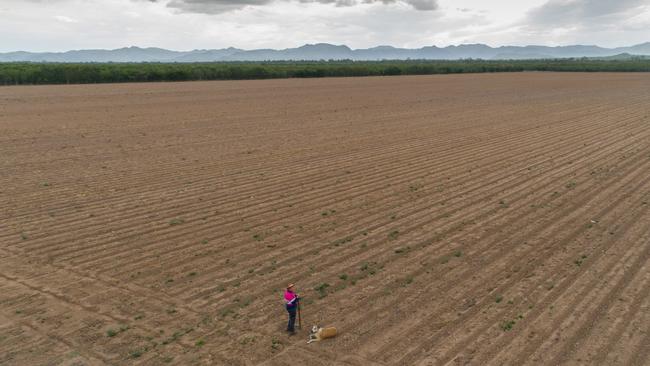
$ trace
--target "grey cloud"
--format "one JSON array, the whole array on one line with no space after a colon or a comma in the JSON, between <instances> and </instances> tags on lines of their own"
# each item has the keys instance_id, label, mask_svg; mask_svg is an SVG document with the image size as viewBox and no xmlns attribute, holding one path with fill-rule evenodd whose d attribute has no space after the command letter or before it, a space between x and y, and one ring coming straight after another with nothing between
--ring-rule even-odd
<instances>
[{"instance_id":1,"label":"grey cloud","mask_svg":"<svg viewBox=\"0 0 650 366\"><path fill-rule=\"evenodd\" d=\"M268 4L275 0L172 0L167 3L167 7L175 8L181 11L193 13L216 14L244 8L248 6L260 6ZM296 0L302 3L312 3L333 4L339 7L349 7L364 3L380 3L387 4L400 2L410 5L416 10L425 11L437 10L438 6L437 0ZM162 0L147 0L154 2L159 2ZM276 0L279 1L296 1L294 0Z\"/></svg>"},{"instance_id":2,"label":"grey cloud","mask_svg":"<svg viewBox=\"0 0 650 366\"><path fill-rule=\"evenodd\" d=\"M406 0L405 2L409 4L415 8L415 9L425 11L429 11L437 9L438 5L436 1L434 0Z\"/></svg>"},{"instance_id":3,"label":"grey cloud","mask_svg":"<svg viewBox=\"0 0 650 366\"><path fill-rule=\"evenodd\" d=\"M384 4L388 4L400 2L411 5L414 8L418 10L425 10L423 11L435 10L438 8L438 4L437 0L363 0L363 3L371 3L380 2Z\"/></svg>"},{"instance_id":4,"label":"grey cloud","mask_svg":"<svg viewBox=\"0 0 650 366\"><path fill-rule=\"evenodd\" d=\"M314 3L329 4L333 4L337 6L338 7L347 7L356 5L356 1L354 0L297 0L301 3Z\"/></svg>"},{"instance_id":5,"label":"grey cloud","mask_svg":"<svg viewBox=\"0 0 650 366\"><path fill-rule=\"evenodd\" d=\"M644 5L648 5L648 0L550 0L539 7L532 9L528 14L527 19L531 24L544 25L581 25L614 18L622 16Z\"/></svg>"},{"instance_id":6,"label":"grey cloud","mask_svg":"<svg viewBox=\"0 0 650 366\"><path fill-rule=\"evenodd\" d=\"M185 12L194 13L217 14L239 9L249 6L255 6L264 5L269 3L273 0L172 0L166 5L169 7L178 9Z\"/></svg>"}]
</instances>

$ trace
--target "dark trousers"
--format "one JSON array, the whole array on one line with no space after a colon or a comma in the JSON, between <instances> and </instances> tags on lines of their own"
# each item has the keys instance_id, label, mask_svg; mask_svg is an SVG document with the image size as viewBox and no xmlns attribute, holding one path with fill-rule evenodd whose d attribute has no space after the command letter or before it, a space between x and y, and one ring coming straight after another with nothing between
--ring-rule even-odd
<instances>
[{"instance_id":1,"label":"dark trousers","mask_svg":"<svg viewBox=\"0 0 650 366\"><path fill-rule=\"evenodd\" d=\"M296 331L295 330L295 322L297 311L297 306L286 306L287 311L289 314L289 319L287 329L287 331L292 332Z\"/></svg>"}]
</instances>

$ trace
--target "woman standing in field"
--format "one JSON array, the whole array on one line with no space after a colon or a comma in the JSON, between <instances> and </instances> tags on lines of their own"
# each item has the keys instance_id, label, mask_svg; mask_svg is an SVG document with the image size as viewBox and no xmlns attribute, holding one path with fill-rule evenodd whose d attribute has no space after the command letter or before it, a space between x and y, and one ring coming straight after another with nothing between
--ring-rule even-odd
<instances>
[{"instance_id":1,"label":"woman standing in field","mask_svg":"<svg viewBox=\"0 0 650 366\"><path fill-rule=\"evenodd\" d=\"M284 294L284 297L286 309L289 314L289 319L287 329L287 333L288 331L290 336L295 334L295 320L299 303L299 299L298 295L294 291L296 286L292 283L288 285Z\"/></svg>"}]
</instances>

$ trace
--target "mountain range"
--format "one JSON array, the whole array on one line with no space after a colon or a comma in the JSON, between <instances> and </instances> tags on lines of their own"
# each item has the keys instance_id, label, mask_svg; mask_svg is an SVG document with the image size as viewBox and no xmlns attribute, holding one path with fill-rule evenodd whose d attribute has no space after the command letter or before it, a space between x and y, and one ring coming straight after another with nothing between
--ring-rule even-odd
<instances>
[{"instance_id":1,"label":"mountain range","mask_svg":"<svg viewBox=\"0 0 650 366\"><path fill-rule=\"evenodd\" d=\"M21 51L5 53L0 53L0 62L129 62L177 62L181 63L198 62L243 61L319 60L355 60L359 61L372 60L425 59L484 59L488 60L569 58L584 57L608 57L623 54L645 56L650 55L650 41L642 44L627 47L607 48L592 45L552 46L510 46L492 47L482 44L466 44L445 47L429 46L414 49L380 46L364 49L352 49L344 45L334 45L325 43L307 44L299 47L279 50L271 49L262 49L246 50L234 48L182 51L175 51L158 48L129 47L111 50L95 49L50 53L38 53Z\"/></svg>"}]
</instances>

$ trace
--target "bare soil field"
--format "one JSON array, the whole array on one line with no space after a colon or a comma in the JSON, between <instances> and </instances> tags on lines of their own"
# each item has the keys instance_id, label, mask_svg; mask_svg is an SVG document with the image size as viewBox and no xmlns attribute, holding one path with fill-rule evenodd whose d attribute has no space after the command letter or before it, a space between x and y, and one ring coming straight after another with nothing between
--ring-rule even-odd
<instances>
[{"instance_id":1,"label":"bare soil field","mask_svg":"<svg viewBox=\"0 0 650 366\"><path fill-rule=\"evenodd\" d=\"M650 74L513 73L497 74L67 86L2 87L0 94L0 365L546 365L649 365L650 353ZM302 298L302 329L293 337L287 336L282 291L287 282L295 282ZM338 327L339 337L307 345L308 328L313 324Z\"/></svg>"}]
</instances>

